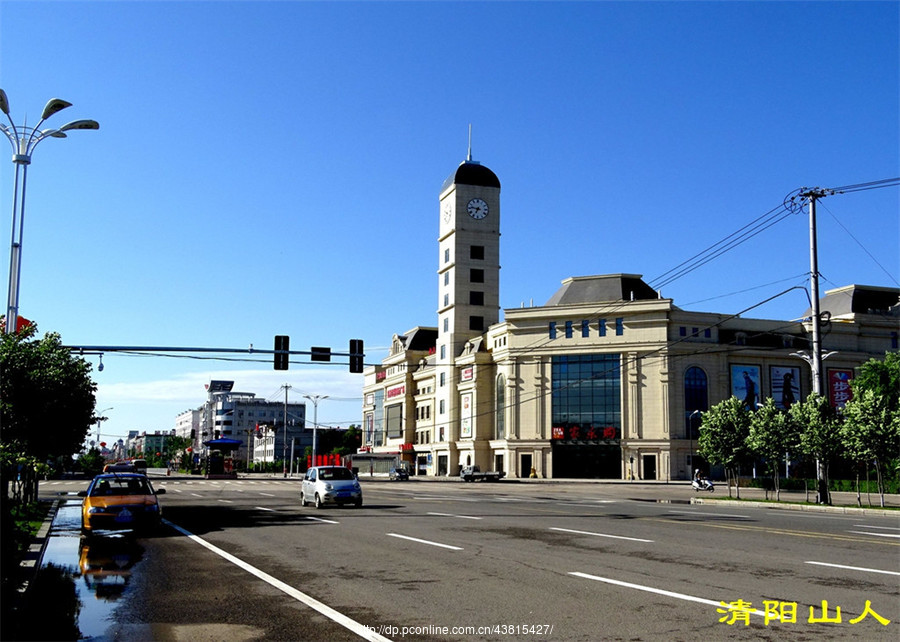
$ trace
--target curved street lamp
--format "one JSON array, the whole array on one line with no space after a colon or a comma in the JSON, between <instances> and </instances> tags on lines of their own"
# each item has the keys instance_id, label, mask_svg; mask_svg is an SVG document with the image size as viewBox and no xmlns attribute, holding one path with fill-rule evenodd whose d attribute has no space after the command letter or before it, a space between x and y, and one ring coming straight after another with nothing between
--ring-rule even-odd
<instances>
[{"instance_id":1,"label":"curved street lamp","mask_svg":"<svg viewBox=\"0 0 900 642\"><path fill-rule=\"evenodd\" d=\"M37 144L48 138L67 138L66 131L83 130L98 130L100 125L97 121L84 119L69 122L58 128L40 129L43 122L56 113L71 106L69 102L56 98L51 99L45 106L38 124L31 128L26 124L16 127L9 113L9 103L6 93L0 88L0 109L9 121L9 126L0 123L0 129L10 142L13 150L12 160L15 165L15 183L14 188L8 298L5 331L10 334L16 331L18 312L19 284L21 269L21 253L24 221L27 168L31 161L31 157Z\"/></svg>"}]
</instances>

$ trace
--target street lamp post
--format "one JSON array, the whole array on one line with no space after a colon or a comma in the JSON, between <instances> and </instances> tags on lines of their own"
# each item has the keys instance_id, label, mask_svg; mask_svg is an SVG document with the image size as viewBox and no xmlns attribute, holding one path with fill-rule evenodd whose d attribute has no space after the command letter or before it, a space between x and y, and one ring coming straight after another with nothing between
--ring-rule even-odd
<instances>
[{"instance_id":1,"label":"street lamp post","mask_svg":"<svg viewBox=\"0 0 900 642\"><path fill-rule=\"evenodd\" d=\"M108 418L103 416L103 412L114 409L113 407L109 407L100 411L97 415L97 443L99 444L101 437L100 430L101 432L101 422L107 420Z\"/></svg>"},{"instance_id":2,"label":"street lamp post","mask_svg":"<svg viewBox=\"0 0 900 642\"><path fill-rule=\"evenodd\" d=\"M51 99L45 106L40 119L36 126L30 127L26 124L16 126L9 114L9 103L6 93L0 88L0 109L9 121L9 127L0 123L0 129L6 136L13 148L12 160L15 165L15 183L14 188L8 298L5 331L10 334L16 331L18 312L19 286L21 270L21 256L25 208L25 198L27 171L34 150L38 143L48 138L64 138L68 136L65 132L73 130L95 130L100 128L98 122L93 120L78 120L70 122L57 129L39 129L45 120L56 113L70 106L69 102L56 98Z\"/></svg>"},{"instance_id":3,"label":"street lamp post","mask_svg":"<svg viewBox=\"0 0 900 642\"><path fill-rule=\"evenodd\" d=\"M689 423L688 427L690 440L690 457L691 463L690 468L694 470L695 463L693 457L693 416L702 414L700 410L694 410L689 417ZM690 470L690 472L693 478L694 471Z\"/></svg>"},{"instance_id":4,"label":"street lamp post","mask_svg":"<svg viewBox=\"0 0 900 642\"><path fill-rule=\"evenodd\" d=\"M312 459L312 465L316 466L317 442L317 414L318 402L328 398L328 395L304 395L304 398L309 399L314 405L314 417L313 436Z\"/></svg>"}]
</instances>

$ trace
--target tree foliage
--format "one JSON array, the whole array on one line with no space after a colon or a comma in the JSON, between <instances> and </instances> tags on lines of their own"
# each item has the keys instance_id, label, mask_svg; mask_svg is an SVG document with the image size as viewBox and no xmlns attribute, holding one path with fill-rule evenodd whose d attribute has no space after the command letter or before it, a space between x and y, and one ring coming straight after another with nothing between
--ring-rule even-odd
<instances>
[{"instance_id":1,"label":"tree foliage","mask_svg":"<svg viewBox=\"0 0 900 642\"><path fill-rule=\"evenodd\" d=\"M753 453L765 459L772 472L775 485L776 500L780 500L780 461L789 453L799 450L800 438L799 426L790 417L788 413L777 407L774 400L770 397L752 413L747 444Z\"/></svg>"},{"instance_id":2,"label":"tree foliage","mask_svg":"<svg viewBox=\"0 0 900 642\"><path fill-rule=\"evenodd\" d=\"M885 467L900 456L900 353L888 353L884 361L870 360L861 366L856 377L851 383L854 393L853 398L843 408L842 437L847 449L847 454L851 459L861 462L874 462L881 503L883 507L885 488L884 481Z\"/></svg>"},{"instance_id":3,"label":"tree foliage","mask_svg":"<svg viewBox=\"0 0 900 642\"><path fill-rule=\"evenodd\" d=\"M828 483L830 464L843 450L841 425L837 414L826 397L813 393L802 401L791 406L789 412L790 417L801 429L800 445L803 453L817 460L818 492L818 503L831 504Z\"/></svg>"},{"instance_id":4,"label":"tree foliage","mask_svg":"<svg viewBox=\"0 0 900 642\"><path fill-rule=\"evenodd\" d=\"M737 477L741 465L747 458L749 454L747 443L751 422L751 413L740 399L733 396L710 408L702 417L701 431L698 443L700 454L710 463L723 465L730 479L735 479L736 495L740 499L740 492ZM729 482L729 497L731 492L730 480Z\"/></svg>"},{"instance_id":5,"label":"tree foliage","mask_svg":"<svg viewBox=\"0 0 900 642\"><path fill-rule=\"evenodd\" d=\"M16 443L22 453L46 461L61 457L69 458L80 451L94 419L96 384L89 378L92 366L82 358L73 356L62 344L59 333L48 333L38 340L36 327L32 324L15 333L3 334L0 340L0 366L2 373L0 380L0 411L2 415L2 431L4 443Z\"/></svg>"}]
</instances>

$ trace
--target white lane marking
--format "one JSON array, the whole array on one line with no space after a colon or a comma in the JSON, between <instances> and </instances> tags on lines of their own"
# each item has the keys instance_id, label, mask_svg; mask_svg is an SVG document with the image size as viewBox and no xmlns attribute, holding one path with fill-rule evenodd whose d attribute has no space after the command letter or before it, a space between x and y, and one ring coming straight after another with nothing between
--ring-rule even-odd
<instances>
[{"instance_id":1,"label":"white lane marking","mask_svg":"<svg viewBox=\"0 0 900 642\"><path fill-rule=\"evenodd\" d=\"M722 602L665 590L602 577L579 572L571 572L568 574L574 576L624 587L643 591L674 598L714 606L718 608L728 608L727 603L723 606ZM767 613L757 610L748 610L747 612L760 616L765 617Z\"/></svg>"},{"instance_id":2,"label":"white lane marking","mask_svg":"<svg viewBox=\"0 0 900 642\"><path fill-rule=\"evenodd\" d=\"M481 517L462 515L434 512L428 512L427 515L447 517L451 517L463 519L477 520L481 520Z\"/></svg>"},{"instance_id":3,"label":"white lane marking","mask_svg":"<svg viewBox=\"0 0 900 642\"><path fill-rule=\"evenodd\" d=\"M388 536L394 537L407 540L424 544L448 549L453 550L463 550L463 548L459 547L426 540L415 538L394 533L387 533Z\"/></svg>"},{"instance_id":4,"label":"white lane marking","mask_svg":"<svg viewBox=\"0 0 900 642\"><path fill-rule=\"evenodd\" d=\"M339 524L339 522L310 516L306 516L307 521L308 520L315 521L324 523L335 524Z\"/></svg>"},{"instance_id":5,"label":"white lane marking","mask_svg":"<svg viewBox=\"0 0 900 642\"><path fill-rule=\"evenodd\" d=\"M599 537L609 538L633 541L649 543L653 543L653 540L620 536L600 533L584 531L554 527L550 527L550 530Z\"/></svg>"},{"instance_id":6,"label":"white lane marking","mask_svg":"<svg viewBox=\"0 0 900 642\"><path fill-rule=\"evenodd\" d=\"M216 501L223 503L235 503L231 500L221 499L219 499Z\"/></svg>"},{"instance_id":7,"label":"white lane marking","mask_svg":"<svg viewBox=\"0 0 900 642\"><path fill-rule=\"evenodd\" d=\"M258 510L270 512L276 512L274 509L263 507L256 506L255 509Z\"/></svg>"},{"instance_id":8,"label":"white lane marking","mask_svg":"<svg viewBox=\"0 0 900 642\"><path fill-rule=\"evenodd\" d=\"M192 496L197 497L203 497L203 495L196 493L191 493Z\"/></svg>"},{"instance_id":9,"label":"white lane marking","mask_svg":"<svg viewBox=\"0 0 900 642\"><path fill-rule=\"evenodd\" d=\"M858 524L853 527L862 528L880 529L885 530L896 530L900 531L900 527L879 526L875 525L862 525Z\"/></svg>"},{"instance_id":10,"label":"white lane marking","mask_svg":"<svg viewBox=\"0 0 900 642\"><path fill-rule=\"evenodd\" d=\"M299 591L293 587L260 570L167 520L163 519L164 523L170 526L190 539L265 582L322 614L363 638L375 642L391 642L388 638L384 637L319 601Z\"/></svg>"},{"instance_id":11,"label":"white lane marking","mask_svg":"<svg viewBox=\"0 0 900 642\"><path fill-rule=\"evenodd\" d=\"M830 563L811 561L804 562L807 564L830 567L858 571L885 574L900 576L900 572L895 571L891 571L861 567L857 567Z\"/></svg>"},{"instance_id":12,"label":"white lane marking","mask_svg":"<svg viewBox=\"0 0 900 642\"><path fill-rule=\"evenodd\" d=\"M878 537L896 538L900 539L900 534L884 533L869 532L861 531L852 531L852 530L848 533L859 534L863 534Z\"/></svg>"},{"instance_id":13,"label":"white lane marking","mask_svg":"<svg viewBox=\"0 0 900 642\"><path fill-rule=\"evenodd\" d=\"M423 501L436 500L447 501L470 502L480 502L484 500L469 498L463 498L459 497L441 496L436 495L434 496L413 496L413 499Z\"/></svg>"},{"instance_id":14,"label":"white lane marking","mask_svg":"<svg viewBox=\"0 0 900 642\"><path fill-rule=\"evenodd\" d=\"M183 490L176 488L170 488L166 490L170 490L174 492L180 493L184 492Z\"/></svg>"},{"instance_id":15,"label":"white lane marking","mask_svg":"<svg viewBox=\"0 0 900 642\"><path fill-rule=\"evenodd\" d=\"M270 497L274 497L276 495L268 493L260 492L259 494L262 496Z\"/></svg>"},{"instance_id":16,"label":"white lane marking","mask_svg":"<svg viewBox=\"0 0 900 642\"><path fill-rule=\"evenodd\" d=\"M672 510L666 512L673 514L681 514L696 515L720 517L727 517L749 519L750 517L746 515L717 513L696 511L678 510Z\"/></svg>"}]
</instances>

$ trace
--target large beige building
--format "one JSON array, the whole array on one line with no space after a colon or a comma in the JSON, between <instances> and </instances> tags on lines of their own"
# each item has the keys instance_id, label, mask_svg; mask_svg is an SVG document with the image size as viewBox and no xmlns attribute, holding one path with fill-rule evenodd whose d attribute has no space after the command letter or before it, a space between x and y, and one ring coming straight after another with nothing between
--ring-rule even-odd
<instances>
[{"instance_id":1,"label":"large beige building","mask_svg":"<svg viewBox=\"0 0 900 642\"><path fill-rule=\"evenodd\" d=\"M456 475L461 466L476 464L483 470L502 470L510 477L689 479L693 467L702 466L695 453L701 413L734 394L752 406L771 396L784 407L808 395L811 388L810 370L803 353L810 348L810 324L683 310L657 294L636 274L618 274L567 278L545 306L505 309L500 319L499 296L500 183L492 171L468 159L445 181L439 196L438 326L415 328L393 337L388 357L364 373L363 451L395 455L409 462L417 474ZM827 319L821 341L823 353L833 353L823 366L823 386L836 406L844 403L854 366L898 348L900 289L855 285L828 291L820 306Z\"/></svg>"}]
</instances>

